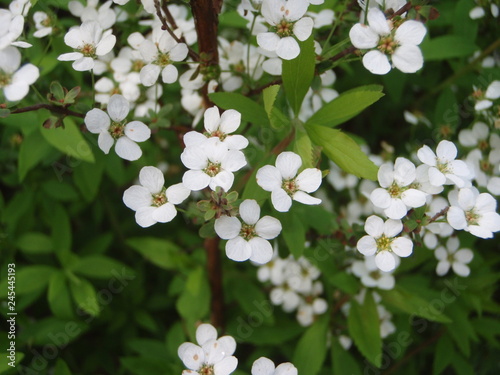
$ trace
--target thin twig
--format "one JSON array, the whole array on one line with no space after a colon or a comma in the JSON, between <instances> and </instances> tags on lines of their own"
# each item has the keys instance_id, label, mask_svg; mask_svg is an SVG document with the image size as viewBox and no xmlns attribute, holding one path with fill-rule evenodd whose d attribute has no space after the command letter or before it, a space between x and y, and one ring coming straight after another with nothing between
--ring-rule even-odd
<instances>
[{"instance_id":1,"label":"thin twig","mask_svg":"<svg viewBox=\"0 0 500 375\"><path fill-rule=\"evenodd\" d=\"M413 6L412 6L411 2L408 2L402 7L394 13L393 13L389 19L391 19L397 16L399 16L405 13L410 10Z\"/></svg>"},{"instance_id":2,"label":"thin twig","mask_svg":"<svg viewBox=\"0 0 500 375\"><path fill-rule=\"evenodd\" d=\"M85 118L85 114L80 113L72 111L64 107L59 106L50 104L46 104L40 103L42 104L38 104L21 108L16 109L10 112L12 114L16 114L34 111L42 109L46 109L52 112L67 115L81 118Z\"/></svg>"},{"instance_id":3,"label":"thin twig","mask_svg":"<svg viewBox=\"0 0 500 375\"><path fill-rule=\"evenodd\" d=\"M224 299L222 285L222 271L219 247L220 238L217 237L213 238L207 238L204 242L204 247L207 253L207 269L211 293L211 321L212 325L223 330L224 326Z\"/></svg>"},{"instance_id":4,"label":"thin twig","mask_svg":"<svg viewBox=\"0 0 500 375\"><path fill-rule=\"evenodd\" d=\"M450 207L448 206L447 206L437 213L429 220L428 224L432 223L438 219L440 217L446 215Z\"/></svg>"}]
</instances>

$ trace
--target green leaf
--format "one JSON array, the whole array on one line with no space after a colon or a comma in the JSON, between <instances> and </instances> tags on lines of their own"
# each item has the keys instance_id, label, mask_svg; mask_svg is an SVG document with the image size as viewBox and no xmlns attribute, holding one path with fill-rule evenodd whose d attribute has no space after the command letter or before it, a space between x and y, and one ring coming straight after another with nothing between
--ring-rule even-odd
<instances>
[{"instance_id":1,"label":"green leaf","mask_svg":"<svg viewBox=\"0 0 500 375\"><path fill-rule=\"evenodd\" d=\"M219 107L226 110L233 109L241 113L242 120L261 126L269 126L269 120L266 112L264 108L256 102L241 94L235 93L219 92L221 93L213 93L209 95L210 99Z\"/></svg>"},{"instance_id":2,"label":"green leaf","mask_svg":"<svg viewBox=\"0 0 500 375\"><path fill-rule=\"evenodd\" d=\"M322 147L324 152L330 160L334 162L347 173L350 173L362 178L373 180L377 179L378 168L368 157L354 140L344 133L336 129L332 129L322 126L306 125L306 129L309 136L314 143Z\"/></svg>"},{"instance_id":3,"label":"green leaf","mask_svg":"<svg viewBox=\"0 0 500 375\"><path fill-rule=\"evenodd\" d=\"M484 317L473 319L472 321L472 325L475 331L487 341L490 346L500 350L500 339L499 341L500 333L500 322L497 318Z\"/></svg>"},{"instance_id":4,"label":"green leaf","mask_svg":"<svg viewBox=\"0 0 500 375\"><path fill-rule=\"evenodd\" d=\"M0 364L0 373L1 375L6 374L4 375L13 374L13 367L9 365L10 361L11 360L7 357L7 360L3 360ZM21 362L25 355L24 353L19 352L15 352L15 359L14 363L16 368L20 362ZM9 352L7 352L6 356L11 356ZM21 368L22 370L22 365Z\"/></svg>"},{"instance_id":5,"label":"green leaf","mask_svg":"<svg viewBox=\"0 0 500 375\"><path fill-rule=\"evenodd\" d=\"M92 316L98 316L100 312L100 308L98 300L96 291L93 285L88 281L81 278L73 277L70 283L70 287L71 293L75 302L78 307Z\"/></svg>"},{"instance_id":6,"label":"green leaf","mask_svg":"<svg viewBox=\"0 0 500 375\"><path fill-rule=\"evenodd\" d=\"M465 357L469 358L471 349L470 346L470 340L478 341L478 338L470 321L467 310L459 304L455 303L446 310L447 314L453 321L447 325L449 334Z\"/></svg>"},{"instance_id":7,"label":"green leaf","mask_svg":"<svg viewBox=\"0 0 500 375\"><path fill-rule=\"evenodd\" d=\"M447 125L458 126L458 122L460 121L460 113L458 109L459 107L455 95L450 88L443 90L437 101L437 103L434 115L434 123L436 126Z\"/></svg>"},{"instance_id":8,"label":"green leaf","mask_svg":"<svg viewBox=\"0 0 500 375\"><path fill-rule=\"evenodd\" d=\"M66 117L64 120L64 128L62 127L50 129L42 129L41 131L43 136L47 141L49 143L57 149L66 154L79 160L85 161L93 164L95 160L92 150L72 118Z\"/></svg>"},{"instance_id":9,"label":"green leaf","mask_svg":"<svg viewBox=\"0 0 500 375\"><path fill-rule=\"evenodd\" d=\"M293 256L297 259L302 255L304 250L306 239L305 233L305 229L298 215L293 212L278 215L279 219L281 222L283 229L282 234L284 238L288 248Z\"/></svg>"},{"instance_id":10,"label":"green leaf","mask_svg":"<svg viewBox=\"0 0 500 375\"><path fill-rule=\"evenodd\" d=\"M297 368L299 374L315 375L318 374L326 357L327 351L328 314L324 314L304 333L298 342L293 357L293 363Z\"/></svg>"},{"instance_id":11,"label":"green leaf","mask_svg":"<svg viewBox=\"0 0 500 375\"><path fill-rule=\"evenodd\" d=\"M345 350L340 344L337 337L332 337L332 355L333 375L363 375L360 369L357 361L350 352Z\"/></svg>"},{"instance_id":12,"label":"green leaf","mask_svg":"<svg viewBox=\"0 0 500 375\"><path fill-rule=\"evenodd\" d=\"M270 303L267 296L263 293L261 288L257 286L247 279L238 274L237 277L232 277L227 284L231 286L228 291L236 300L246 314L253 317L258 316L259 322L261 319L263 324L274 324L273 312L274 308Z\"/></svg>"},{"instance_id":13,"label":"green leaf","mask_svg":"<svg viewBox=\"0 0 500 375\"><path fill-rule=\"evenodd\" d=\"M51 235L53 241L54 249L58 257L62 264L66 264L70 253L72 241L72 231L70 222L69 217L65 209L62 205L58 204L52 207L51 216L51 222L52 226Z\"/></svg>"},{"instance_id":14,"label":"green leaf","mask_svg":"<svg viewBox=\"0 0 500 375\"><path fill-rule=\"evenodd\" d=\"M44 254L51 253L53 249L52 239L44 233L36 232L28 232L21 235L21 237L17 241L17 246L24 252L30 254Z\"/></svg>"},{"instance_id":15,"label":"green leaf","mask_svg":"<svg viewBox=\"0 0 500 375\"><path fill-rule=\"evenodd\" d=\"M57 361L54 371L54 375L72 375L72 374L67 364L63 360L59 358Z\"/></svg>"},{"instance_id":16,"label":"green leaf","mask_svg":"<svg viewBox=\"0 0 500 375\"><path fill-rule=\"evenodd\" d=\"M54 267L42 265L34 265L21 268L22 269L17 270L15 277L15 287L16 295L20 296L41 291L46 288L52 273L56 270ZM0 284L0 298L5 299L7 292L8 280L5 276Z\"/></svg>"},{"instance_id":17,"label":"green leaf","mask_svg":"<svg viewBox=\"0 0 500 375\"><path fill-rule=\"evenodd\" d=\"M318 125L330 127L333 127L343 123L354 117L366 108L374 103L384 96L382 92L383 88L381 85L368 85L355 88L347 91L341 94L330 102L325 105L312 116L307 122L308 125Z\"/></svg>"},{"instance_id":18,"label":"green leaf","mask_svg":"<svg viewBox=\"0 0 500 375\"><path fill-rule=\"evenodd\" d=\"M189 321L193 322L197 320L205 318L208 314L210 310L210 291L205 273L201 267L199 267L189 273L184 290L176 302L176 306L177 310L181 316Z\"/></svg>"},{"instance_id":19,"label":"green leaf","mask_svg":"<svg viewBox=\"0 0 500 375\"><path fill-rule=\"evenodd\" d=\"M117 273L123 273L130 276L134 276L134 272L131 269L121 262L115 260L101 255L92 255L80 259L73 264L70 268L72 271L80 275L92 278L103 279L110 279Z\"/></svg>"},{"instance_id":20,"label":"green leaf","mask_svg":"<svg viewBox=\"0 0 500 375\"><path fill-rule=\"evenodd\" d=\"M35 130L24 138L19 150L18 171L20 183L22 182L29 171L45 159L51 152L52 148L43 137L39 130Z\"/></svg>"},{"instance_id":21,"label":"green leaf","mask_svg":"<svg viewBox=\"0 0 500 375\"><path fill-rule=\"evenodd\" d=\"M66 277L63 272L58 271L51 276L49 284L47 298L50 308L54 315L60 318L66 319L70 319L74 317L73 310L73 305L71 299L70 291L68 286Z\"/></svg>"},{"instance_id":22,"label":"green leaf","mask_svg":"<svg viewBox=\"0 0 500 375\"><path fill-rule=\"evenodd\" d=\"M174 372L170 369L166 367L164 361L160 358L129 357L120 358L121 365L131 373L135 375L149 375L154 374L163 375L167 375Z\"/></svg>"},{"instance_id":23,"label":"green leaf","mask_svg":"<svg viewBox=\"0 0 500 375\"><path fill-rule=\"evenodd\" d=\"M300 50L299 56L292 60L283 60L282 65L283 86L289 103L296 117L298 116L302 103L314 77L315 63L315 59L314 42L312 37L303 42L299 42Z\"/></svg>"},{"instance_id":24,"label":"green leaf","mask_svg":"<svg viewBox=\"0 0 500 375\"><path fill-rule=\"evenodd\" d=\"M73 176L75 185L76 185L84 198L89 202L93 201L97 195L100 186L103 173L104 167L102 163L89 164L90 163L81 163L75 167L73 171Z\"/></svg>"},{"instance_id":25,"label":"green leaf","mask_svg":"<svg viewBox=\"0 0 500 375\"><path fill-rule=\"evenodd\" d=\"M62 85L57 81L53 81L50 85L50 91L51 93L57 101L63 100L65 95Z\"/></svg>"},{"instance_id":26,"label":"green leaf","mask_svg":"<svg viewBox=\"0 0 500 375\"><path fill-rule=\"evenodd\" d=\"M350 299L350 308L348 318L348 324L349 334L353 340L356 346L365 357L373 364L377 367L380 367L382 358L382 340L380 334L380 322L376 304L374 300L371 292L367 292L362 306L354 299Z\"/></svg>"},{"instance_id":27,"label":"green leaf","mask_svg":"<svg viewBox=\"0 0 500 375\"><path fill-rule=\"evenodd\" d=\"M179 246L170 241L152 237L135 237L127 240L126 243L141 254L148 260L159 267L168 270L176 270L186 268L191 262L189 258L182 250Z\"/></svg>"},{"instance_id":28,"label":"green leaf","mask_svg":"<svg viewBox=\"0 0 500 375\"><path fill-rule=\"evenodd\" d=\"M433 368L433 375L438 375L442 373L451 363L452 358L454 350L453 344L448 335L443 335L439 340L436 346L434 355Z\"/></svg>"},{"instance_id":29,"label":"green leaf","mask_svg":"<svg viewBox=\"0 0 500 375\"><path fill-rule=\"evenodd\" d=\"M295 138L293 145L293 151L301 157L302 161L302 165L300 171L307 168L314 168L315 166L313 155L313 146L311 140L304 129L300 126L301 127L296 127Z\"/></svg>"},{"instance_id":30,"label":"green leaf","mask_svg":"<svg viewBox=\"0 0 500 375\"><path fill-rule=\"evenodd\" d=\"M50 318L39 319L28 324L24 328L19 334L19 338L20 342L30 342L34 346L54 345L60 348L64 348L72 341L76 339L89 328L89 325L79 319L65 320L53 317L48 317Z\"/></svg>"},{"instance_id":31,"label":"green leaf","mask_svg":"<svg viewBox=\"0 0 500 375\"><path fill-rule=\"evenodd\" d=\"M423 298L419 297L414 293L408 291L400 286L396 286L393 290L385 291L380 290L379 293L381 295L384 302L392 306L413 316L419 316L428 320L443 323L449 323L452 321L445 315L436 309L431 308L431 303Z\"/></svg>"},{"instance_id":32,"label":"green leaf","mask_svg":"<svg viewBox=\"0 0 500 375\"><path fill-rule=\"evenodd\" d=\"M423 43L420 46L426 62L428 61L445 60L454 58L470 56L477 50L480 49L469 38L456 35L445 35L430 39L425 39Z\"/></svg>"},{"instance_id":33,"label":"green leaf","mask_svg":"<svg viewBox=\"0 0 500 375\"><path fill-rule=\"evenodd\" d=\"M274 104L278 93L280 89L280 85L273 85L264 89L263 92L264 107L268 117L270 117L272 109L274 108Z\"/></svg>"}]
</instances>

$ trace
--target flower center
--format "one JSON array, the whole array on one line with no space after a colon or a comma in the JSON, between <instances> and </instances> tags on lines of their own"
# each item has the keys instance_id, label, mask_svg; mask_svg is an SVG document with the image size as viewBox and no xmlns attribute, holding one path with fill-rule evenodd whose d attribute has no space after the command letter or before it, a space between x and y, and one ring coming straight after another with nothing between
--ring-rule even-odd
<instances>
[{"instance_id":1,"label":"flower center","mask_svg":"<svg viewBox=\"0 0 500 375\"><path fill-rule=\"evenodd\" d=\"M478 144L478 148L483 151L488 149L489 148L489 144L487 140L480 140Z\"/></svg>"},{"instance_id":2,"label":"flower center","mask_svg":"<svg viewBox=\"0 0 500 375\"><path fill-rule=\"evenodd\" d=\"M4 87L10 84L11 82L12 75L4 72L1 69L0 71L0 87Z\"/></svg>"},{"instance_id":3,"label":"flower center","mask_svg":"<svg viewBox=\"0 0 500 375\"><path fill-rule=\"evenodd\" d=\"M287 37L293 34L293 23L289 22L285 19L283 19L280 23L275 26L276 32L280 37Z\"/></svg>"},{"instance_id":4,"label":"flower center","mask_svg":"<svg viewBox=\"0 0 500 375\"><path fill-rule=\"evenodd\" d=\"M125 127L123 123L114 122L113 121L108 130L111 136L115 139L117 139L123 136L124 134L124 127Z\"/></svg>"},{"instance_id":5,"label":"flower center","mask_svg":"<svg viewBox=\"0 0 500 375\"><path fill-rule=\"evenodd\" d=\"M399 45L393 38L392 36L388 36L380 38L379 43L377 48L382 52L388 54L392 54Z\"/></svg>"},{"instance_id":6,"label":"flower center","mask_svg":"<svg viewBox=\"0 0 500 375\"><path fill-rule=\"evenodd\" d=\"M399 186L396 182L393 182L392 184L387 190L391 198L400 198L401 194L409 188L407 187L403 187Z\"/></svg>"},{"instance_id":7,"label":"flower center","mask_svg":"<svg viewBox=\"0 0 500 375\"><path fill-rule=\"evenodd\" d=\"M451 168L451 167L448 163L444 162L446 163L441 162L437 157L436 160L436 168L441 172L444 174L448 173L452 173Z\"/></svg>"},{"instance_id":8,"label":"flower center","mask_svg":"<svg viewBox=\"0 0 500 375\"><path fill-rule=\"evenodd\" d=\"M254 225L244 224L242 224L242 227L240 231L240 237L248 241L256 236L255 227Z\"/></svg>"},{"instance_id":9,"label":"flower center","mask_svg":"<svg viewBox=\"0 0 500 375\"><path fill-rule=\"evenodd\" d=\"M211 177L213 177L217 175L220 171L221 167L221 164L219 163L214 163L209 161L207 166L203 171L208 175Z\"/></svg>"},{"instance_id":10,"label":"flower center","mask_svg":"<svg viewBox=\"0 0 500 375\"><path fill-rule=\"evenodd\" d=\"M468 224L469 225L478 225L478 220L481 216L479 214L475 213L473 209L469 211L466 211L465 214L466 220Z\"/></svg>"},{"instance_id":11,"label":"flower center","mask_svg":"<svg viewBox=\"0 0 500 375\"><path fill-rule=\"evenodd\" d=\"M376 239L377 251L377 253L381 251L392 251L391 248L391 244L393 240L393 238L389 238L384 235L383 234L380 238Z\"/></svg>"},{"instance_id":12,"label":"flower center","mask_svg":"<svg viewBox=\"0 0 500 375\"><path fill-rule=\"evenodd\" d=\"M284 180L282 184L282 187L285 192L291 197L299 190L296 184L295 179L291 179L289 180Z\"/></svg>"},{"instance_id":13,"label":"flower center","mask_svg":"<svg viewBox=\"0 0 500 375\"><path fill-rule=\"evenodd\" d=\"M96 58L96 49L94 45L90 44L85 44L84 46L80 48L80 52L86 57Z\"/></svg>"},{"instance_id":14,"label":"flower center","mask_svg":"<svg viewBox=\"0 0 500 375\"><path fill-rule=\"evenodd\" d=\"M145 66L145 63L143 61L139 60L134 60L132 63L131 71L138 72Z\"/></svg>"},{"instance_id":15,"label":"flower center","mask_svg":"<svg viewBox=\"0 0 500 375\"><path fill-rule=\"evenodd\" d=\"M162 67L164 67L170 64L171 64L169 53L159 53L156 60L153 63Z\"/></svg>"},{"instance_id":16,"label":"flower center","mask_svg":"<svg viewBox=\"0 0 500 375\"><path fill-rule=\"evenodd\" d=\"M51 19L52 18L48 17L43 20L42 20L40 24L45 27L47 27L51 26Z\"/></svg>"},{"instance_id":17,"label":"flower center","mask_svg":"<svg viewBox=\"0 0 500 375\"><path fill-rule=\"evenodd\" d=\"M374 270L369 273L369 275L372 279L377 280L381 278L381 275L379 271L378 270Z\"/></svg>"},{"instance_id":18,"label":"flower center","mask_svg":"<svg viewBox=\"0 0 500 375\"><path fill-rule=\"evenodd\" d=\"M211 133L207 132L204 133L205 136L210 137L217 137L221 140L219 141L224 141L227 136L227 134L223 132L219 129L217 129L217 130Z\"/></svg>"},{"instance_id":19,"label":"flower center","mask_svg":"<svg viewBox=\"0 0 500 375\"><path fill-rule=\"evenodd\" d=\"M152 197L153 201L152 202L152 206L159 207L163 205L168 202L165 191L167 190L164 187L161 192L157 194L152 194Z\"/></svg>"},{"instance_id":20,"label":"flower center","mask_svg":"<svg viewBox=\"0 0 500 375\"><path fill-rule=\"evenodd\" d=\"M492 164L490 164L488 160L481 160L479 164L481 170L487 173L491 173L493 172L493 168Z\"/></svg>"},{"instance_id":21,"label":"flower center","mask_svg":"<svg viewBox=\"0 0 500 375\"><path fill-rule=\"evenodd\" d=\"M213 365L203 364L199 370L198 371L199 374L202 375L214 375L215 373L214 367Z\"/></svg>"}]
</instances>

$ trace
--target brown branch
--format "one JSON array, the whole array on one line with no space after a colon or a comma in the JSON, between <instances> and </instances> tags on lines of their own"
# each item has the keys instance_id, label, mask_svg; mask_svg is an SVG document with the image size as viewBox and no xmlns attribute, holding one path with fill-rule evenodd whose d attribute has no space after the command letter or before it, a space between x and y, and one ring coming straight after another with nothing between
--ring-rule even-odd
<instances>
[{"instance_id":1,"label":"brown branch","mask_svg":"<svg viewBox=\"0 0 500 375\"><path fill-rule=\"evenodd\" d=\"M247 93L244 95L249 96L251 96L259 94L265 89L268 87L275 85L278 85L282 83L282 79L280 78L264 85L251 90Z\"/></svg>"},{"instance_id":2,"label":"brown branch","mask_svg":"<svg viewBox=\"0 0 500 375\"><path fill-rule=\"evenodd\" d=\"M207 252L207 268L211 294L211 322L214 327L219 328L223 330L224 326L224 300L222 284L222 271L219 247L220 238L216 237L217 238L206 238L204 241L204 247Z\"/></svg>"},{"instance_id":3,"label":"brown branch","mask_svg":"<svg viewBox=\"0 0 500 375\"><path fill-rule=\"evenodd\" d=\"M334 62L350 54L352 54L357 53L355 52L359 50L356 47L353 46L349 47L340 52L329 59L330 61Z\"/></svg>"},{"instance_id":4,"label":"brown branch","mask_svg":"<svg viewBox=\"0 0 500 375\"><path fill-rule=\"evenodd\" d=\"M42 109L46 109L54 113L83 118L85 118L85 114L80 113L72 111L64 107L59 106L50 104L46 104L40 103L42 104L38 104L21 108L16 109L10 112L12 114L16 114L34 111Z\"/></svg>"},{"instance_id":5,"label":"brown branch","mask_svg":"<svg viewBox=\"0 0 500 375\"><path fill-rule=\"evenodd\" d=\"M410 10L413 6L410 1L402 7L394 13L393 13L389 19L391 19L397 16L399 16L405 13Z\"/></svg>"},{"instance_id":6,"label":"brown branch","mask_svg":"<svg viewBox=\"0 0 500 375\"><path fill-rule=\"evenodd\" d=\"M447 206L437 213L429 220L428 224L432 223L438 219L440 217L446 215L450 207L448 206Z\"/></svg>"}]
</instances>

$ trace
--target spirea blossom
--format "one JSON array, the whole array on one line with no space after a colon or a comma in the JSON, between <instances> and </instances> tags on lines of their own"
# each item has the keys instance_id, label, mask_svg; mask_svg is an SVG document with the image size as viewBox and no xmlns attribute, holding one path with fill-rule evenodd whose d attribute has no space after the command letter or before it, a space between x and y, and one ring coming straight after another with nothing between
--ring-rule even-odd
<instances>
[{"instance_id":1,"label":"spirea blossom","mask_svg":"<svg viewBox=\"0 0 500 375\"><path fill-rule=\"evenodd\" d=\"M137 121L132 121L127 123L126 118L129 112L130 108L129 102L121 95L116 94L110 98L107 109L107 113L100 109L95 108L86 113L85 119L85 123L89 131L95 134L99 134L98 140L98 144L102 151L107 155L116 140L115 152L123 159L132 161L140 158L143 152L135 142L143 142L150 138L151 130L143 122Z\"/></svg>"},{"instance_id":2,"label":"spirea blossom","mask_svg":"<svg viewBox=\"0 0 500 375\"><path fill-rule=\"evenodd\" d=\"M34 64L26 64L20 68L21 60L21 55L17 48L10 46L8 46L0 51L0 87L3 91L5 98L9 101L17 101L22 99L29 93L29 86L37 80L39 76L39 70Z\"/></svg>"},{"instance_id":3,"label":"spirea blossom","mask_svg":"<svg viewBox=\"0 0 500 375\"><path fill-rule=\"evenodd\" d=\"M227 257L235 261L244 261L249 259L258 264L263 264L267 263L272 259L273 253L273 249L268 240L273 239L278 236L282 228L281 224L278 219L268 216L260 217L260 207L256 201L251 199L247 199L240 204L239 213L242 221L235 217L231 217L223 215L215 221L215 232L223 239L228 240L225 247Z\"/></svg>"},{"instance_id":4,"label":"spirea blossom","mask_svg":"<svg viewBox=\"0 0 500 375\"><path fill-rule=\"evenodd\" d=\"M183 371L183 374L202 375L206 374L217 375L228 375L234 372L237 366L238 362L237 358L231 354L235 353L236 343L233 337L229 336L225 336L218 338L216 329L211 324L201 324L196 331L196 340L198 345L188 342L181 344L178 349L178 356L189 370Z\"/></svg>"},{"instance_id":5,"label":"spirea blossom","mask_svg":"<svg viewBox=\"0 0 500 375\"><path fill-rule=\"evenodd\" d=\"M165 181L162 171L156 167L146 166L141 169L139 176L140 185L134 185L125 190L123 197L125 205L136 212L135 217L137 223L142 227L148 227L158 222L166 223L171 221L177 215L177 211L174 206L183 202L189 196L190 191L181 183L165 188L164 185Z\"/></svg>"},{"instance_id":6,"label":"spirea blossom","mask_svg":"<svg viewBox=\"0 0 500 375\"><path fill-rule=\"evenodd\" d=\"M271 192L271 201L276 210L282 212L288 212L292 204L292 199L299 202L310 205L316 205L321 203L320 199L311 196L306 193L311 193L317 190L321 184L322 177L320 169L314 168L307 168L297 175L297 173L302 164L302 161L299 155L292 152L283 152L276 158L276 166L267 165L259 169L256 175L257 183L265 190Z\"/></svg>"},{"instance_id":7,"label":"spirea blossom","mask_svg":"<svg viewBox=\"0 0 500 375\"><path fill-rule=\"evenodd\" d=\"M392 20L387 20L383 12L377 8L369 8L367 17L368 21L368 26L361 23L356 24L350 29L349 36L354 47L365 50L370 49L364 56L362 60L364 67L373 73L381 75L386 74L391 70L391 65L388 56L390 56L393 65L398 69L404 73L413 73L419 70L423 65L423 56L418 46L422 41L426 33L426 29L422 22L411 20L404 21L399 27L395 28Z\"/></svg>"},{"instance_id":8,"label":"spirea blossom","mask_svg":"<svg viewBox=\"0 0 500 375\"><path fill-rule=\"evenodd\" d=\"M410 239L403 237L395 237L402 231L403 227L401 220L397 220L389 219L384 222L380 217L373 215L367 218L364 228L367 234L360 239L357 244L357 248L359 252L366 256L370 256L375 255L375 263L380 270L387 272L392 271L396 266L396 261L395 256L406 257L412 253L413 248L413 244Z\"/></svg>"},{"instance_id":9,"label":"spirea blossom","mask_svg":"<svg viewBox=\"0 0 500 375\"><path fill-rule=\"evenodd\" d=\"M439 261L436 268L436 272L438 276L444 276L449 270L451 268L455 274L466 278L470 273L470 269L467 264L473 260L473 252L469 249L464 248L459 250L460 242L457 237L450 237L446 243L446 246L441 246L436 249L434 253L438 261Z\"/></svg>"},{"instance_id":10,"label":"spirea blossom","mask_svg":"<svg viewBox=\"0 0 500 375\"><path fill-rule=\"evenodd\" d=\"M251 371L251 375L297 375L298 371L296 367L291 363L287 362L288 363L283 363L275 367L274 362L269 359L265 357L261 357L253 363Z\"/></svg>"}]
</instances>

